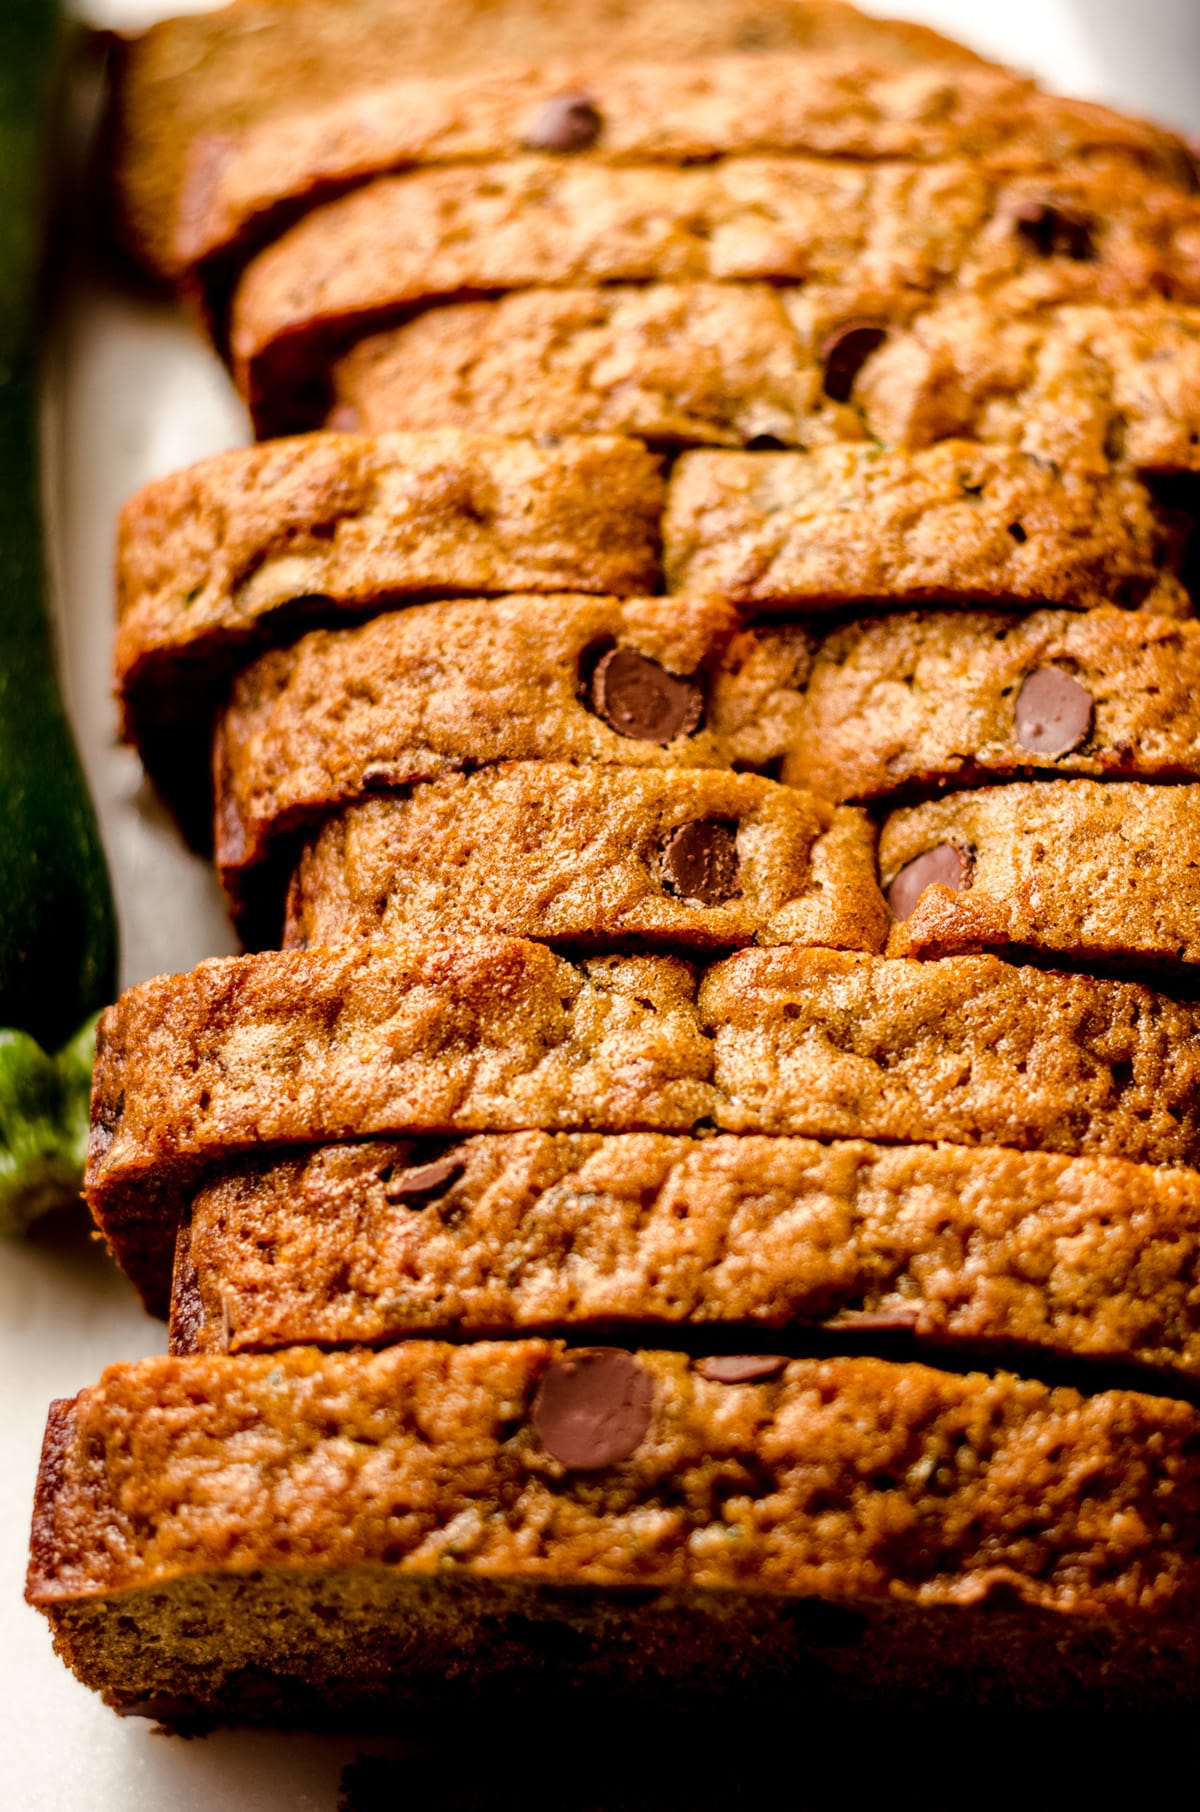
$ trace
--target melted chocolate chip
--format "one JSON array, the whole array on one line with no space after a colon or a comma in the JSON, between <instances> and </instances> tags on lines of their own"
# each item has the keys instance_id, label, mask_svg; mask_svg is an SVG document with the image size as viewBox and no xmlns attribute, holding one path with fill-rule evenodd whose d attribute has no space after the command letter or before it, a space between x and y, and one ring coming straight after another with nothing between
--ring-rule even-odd
<instances>
[{"instance_id":1,"label":"melted chocolate chip","mask_svg":"<svg viewBox=\"0 0 1200 1812\"><path fill-rule=\"evenodd\" d=\"M897 922L902 923L910 917L922 892L930 885L940 884L959 892L968 885L969 873L967 860L957 848L947 843L924 852L900 870L887 891L888 903Z\"/></svg>"},{"instance_id":2,"label":"melted chocolate chip","mask_svg":"<svg viewBox=\"0 0 1200 1812\"><path fill-rule=\"evenodd\" d=\"M1056 667L1046 667L1034 671L1025 680L1018 695L1015 708L1016 735L1021 748L1050 757L1059 757L1077 748L1090 735L1094 713L1094 702L1088 690L1071 675Z\"/></svg>"},{"instance_id":3,"label":"melted chocolate chip","mask_svg":"<svg viewBox=\"0 0 1200 1812\"><path fill-rule=\"evenodd\" d=\"M651 1377L631 1354L619 1349L597 1348L571 1351L549 1366L539 1385L532 1409L532 1425L548 1452L574 1471L600 1470L633 1456L648 1431L653 1409L654 1389Z\"/></svg>"},{"instance_id":4,"label":"melted chocolate chip","mask_svg":"<svg viewBox=\"0 0 1200 1812\"><path fill-rule=\"evenodd\" d=\"M697 1373L708 1381L732 1385L765 1381L781 1375L788 1362L786 1356L772 1355L719 1355L700 1359L696 1364Z\"/></svg>"},{"instance_id":5,"label":"melted chocolate chip","mask_svg":"<svg viewBox=\"0 0 1200 1812\"><path fill-rule=\"evenodd\" d=\"M1089 223L1081 217L1048 203L1028 202L1019 208L1014 217L1016 233L1042 257L1061 256L1077 261L1088 261L1095 258L1095 247Z\"/></svg>"},{"instance_id":6,"label":"melted chocolate chip","mask_svg":"<svg viewBox=\"0 0 1200 1812\"><path fill-rule=\"evenodd\" d=\"M823 386L825 393L831 400L841 403L849 401L855 382L863 365L888 337L888 327L884 322L868 319L848 321L829 334L820 346L820 356L823 363Z\"/></svg>"},{"instance_id":7,"label":"melted chocolate chip","mask_svg":"<svg viewBox=\"0 0 1200 1812\"><path fill-rule=\"evenodd\" d=\"M909 1306L898 1305L894 1308L871 1311L848 1311L829 1324L836 1329L864 1332L897 1333L914 1331L919 1326L921 1310L915 1305Z\"/></svg>"},{"instance_id":8,"label":"melted chocolate chip","mask_svg":"<svg viewBox=\"0 0 1200 1812\"><path fill-rule=\"evenodd\" d=\"M717 906L733 898L738 892L739 865L736 842L737 824L713 818L690 822L671 833L662 846L662 867L665 885L680 899L704 906Z\"/></svg>"},{"instance_id":9,"label":"melted chocolate chip","mask_svg":"<svg viewBox=\"0 0 1200 1812\"><path fill-rule=\"evenodd\" d=\"M590 709L621 736L666 746L678 736L691 734L699 727L703 713L703 697L699 686L694 679L672 674L655 661L628 648L617 647L604 654L591 676L587 699Z\"/></svg>"},{"instance_id":10,"label":"melted chocolate chip","mask_svg":"<svg viewBox=\"0 0 1200 1812\"><path fill-rule=\"evenodd\" d=\"M589 149L599 136L604 121L591 95L583 92L566 92L550 99L544 103L531 121L522 144L529 150L567 154Z\"/></svg>"},{"instance_id":11,"label":"melted chocolate chip","mask_svg":"<svg viewBox=\"0 0 1200 1812\"><path fill-rule=\"evenodd\" d=\"M416 1206L423 1206L435 1195L441 1194L462 1176L466 1168L462 1159L451 1154L413 1168L393 1173L385 1182L384 1192L388 1201L394 1203L404 1202Z\"/></svg>"}]
</instances>

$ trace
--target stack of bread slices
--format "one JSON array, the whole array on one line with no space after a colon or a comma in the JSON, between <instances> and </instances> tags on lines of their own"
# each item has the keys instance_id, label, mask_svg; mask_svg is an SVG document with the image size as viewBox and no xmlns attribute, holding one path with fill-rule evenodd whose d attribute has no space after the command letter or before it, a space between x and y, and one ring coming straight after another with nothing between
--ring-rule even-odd
<instances>
[{"instance_id":1,"label":"stack of bread slices","mask_svg":"<svg viewBox=\"0 0 1200 1812\"><path fill-rule=\"evenodd\" d=\"M245 392L263 441L151 486L129 504L120 531L117 675L126 732L194 838L208 834L249 953L131 988L101 1026L88 1199L114 1254L155 1313L170 1313L173 1357L117 1367L49 1418L29 1582L66 1662L115 1706L175 1723L369 1717L454 1692L741 1682L753 1692L953 1692L1035 1704L1165 1699L1200 1689L1200 660L1188 478L1200 467L1200 202L1192 157L1170 133L1041 91L931 35L819 0L247 1L161 27L125 51L114 114L119 219L131 251L190 298Z\"/></svg>"}]
</instances>

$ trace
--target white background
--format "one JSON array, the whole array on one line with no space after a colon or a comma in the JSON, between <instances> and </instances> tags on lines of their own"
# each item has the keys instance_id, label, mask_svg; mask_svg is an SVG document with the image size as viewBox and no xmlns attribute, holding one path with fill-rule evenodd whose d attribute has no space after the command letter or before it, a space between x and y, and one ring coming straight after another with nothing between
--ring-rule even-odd
<instances>
[{"instance_id":1,"label":"white background","mask_svg":"<svg viewBox=\"0 0 1200 1812\"><path fill-rule=\"evenodd\" d=\"M296 1735L223 1734L191 1743L154 1735L143 1721L118 1721L70 1678L53 1657L44 1621L21 1603L30 1502L47 1402L91 1382L108 1362L163 1350L164 1337L83 1233L59 1233L26 1246L0 1246L0 1812L311 1812L333 1812L341 1762L358 1747ZM81 283L69 306L51 400L52 452L51 489L64 662L70 700L113 862L124 931L125 982L233 948L212 881L203 866L187 857L142 784L136 758L116 747L108 684L113 524L121 501L144 481L248 437L245 419L216 362L169 312ZM1200 0L915 0L909 6L870 5L871 12L899 11L962 37L989 55L1032 70L1061 90L1111 101L1200 132ZM80 8L98 24L134 28L172 11L205 10L208 0L87 0Z\"/></svg>"}]
</instances>

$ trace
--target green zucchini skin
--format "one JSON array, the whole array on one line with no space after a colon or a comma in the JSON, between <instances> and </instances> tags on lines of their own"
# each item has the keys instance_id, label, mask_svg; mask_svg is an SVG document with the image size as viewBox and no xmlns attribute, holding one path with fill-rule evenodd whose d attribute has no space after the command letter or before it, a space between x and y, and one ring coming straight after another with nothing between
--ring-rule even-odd
<instances>
[{"instance_id":1,"label":"green zucchini skin","mask_svg":"<svg viewBox=\"0 0 1200 1812\"><path fill-rule=\"evenodd\" d=\"M58 684L49 613L41 499L37 351L46 196L47 124L56 87L61 20L56 0L3 0L0 4L0 1025L31 1035L49 1050L64 1044L114 992L117 943L113 898L99 832Z\"/></svg>"}]
</instances>

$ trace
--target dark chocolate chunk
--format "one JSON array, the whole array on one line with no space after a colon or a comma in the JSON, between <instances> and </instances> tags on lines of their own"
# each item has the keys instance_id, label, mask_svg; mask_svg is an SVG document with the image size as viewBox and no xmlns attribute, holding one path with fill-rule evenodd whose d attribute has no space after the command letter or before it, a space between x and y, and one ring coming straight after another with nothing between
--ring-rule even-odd
<instances>
[{"instance_id":1,"label":"dark chocolate chunk","mask_svg":"<svg viewBox=\"0 0 1200 1812\"><path fill-rule=\"evenodd\" d=\"M1093 724L1094 704L1091 694L1081 683L1064 670L1052 666L1035 670L1025 680L1018 695L1015 708L1016 737L1021 747L1032 752L1052 757L1062 756L1077 748L1089 735Z\"/></svg>"},{"instance_id":2,"label":"dark chocolate chunk","mask_svg":"<svg viewBox=\"0 0 1200 1812\"><path fill-rule=\"evenodd\" d=\"M782 1373L788 1362L786 1356L772 1355L718 1355L699 1359L696 1364L696 1371L708 1381L726 1384L739 1384L766 1381Z\"/></svg>"},{"instance_id":3,"label":"dark chocolate chunk","mask_svg":"<svg viewBox=\"0 0 1200 1812\"><path fill-rule=\"evenodd\" d=\"M443 1157L413 1168L392 1173L385 1181L384 1194L391 1203L406 1202L420 1207L436 1194L441 1194L463 1175L466 1166L460 1157L449 1154Z\"/></svg>"},{"instance_id":4,"label":"dark chocolate chunk","mask_svg":"<svg viewBox=\"0 0 1200 1812\"><path fill-rule=\"evenodd\" d=\"M1042 257L1062 256L1077 261L1087 261L1095 258L1095 247L1090 225L1084 218L1049 203L1028 202L1019 207L1014 217L1015 231Z\"/></svg>"},{"instance_id":5,"label":"dark chocolate chunk","mask_svg":"<svg viewBox=\"0 0 1200 1812\"><path fill-rule=\"evenodd\" d=\"M532 1410L533 1427L549 1453L574 1471L600 1470L633 1456L648 1431L653 1409L654 1389L651 1377L631 1354L618 1348L597 1348L570 1351L550 1365L539 1384Z\"/></svg>"},{"instance_id":6,"label":"dark chocolate chunk","mask_svg":"<svg viewBox=\"0 0 1200 1812\"><path fill-rule=\"evenodd\" d=\"M739 865L736 840L737 824L709 817L691 822L672 832L662 846L662 865L664 881L671 892L682 899L705 906L717 906L733 898L738 892Z\"/></svg>"},{"instance_id":7,"label":"dark chocolate chunk","mask_svg":"<svg viewBox=\"0 0 1200 1812\"><path fill-rule=\"evenodd\" d=\"M968 863L962 852L952 845L942 844L924 852L900 870L888 890L888 903L897 922L902 923L911 916L924 889L933 884L940 884L957 891L964 889L969 881Z\"/></svg>"},{"instance_id":8,"label":"dark chocolate chunk","mask_svg":"<svg viewBox=\"0 0 1200 1812\"><path fill-rule=\"evenodd\" d=\"M849 401L855 382L864 363L888 339L887 323L870 319L858 319L843 324L828 335L820 347L820 356L823 363L823 389L831 400L842 403Z\"/></svg>"},{"instance_id":9,"label":"dark chocolate chunk","mask_svg":"<svg viewBox=\"0 0 1200 1812\"><path fill-rule=\"evenodd\" d=\"M585 92L566 92L545 101L531 122L522 144L529 150L558 153L572 153L590 149L602 130L603 120L593 98Z\"/></svg>"},{"instance_id":10,"label":"dark chocolate chunk","mask_svg":"<svg viewBox=\"0 0 1200 1812\"><path fill-rule=\"evenodd\" d=\"M679 736L692 734L700 725L703 713L703 693L695 680L670 673L655 661L628 648L611 648L597 663L588 688L588 704L617 733L629 739L642 740L665 746Z\"/></svg>"}]
</instances>

